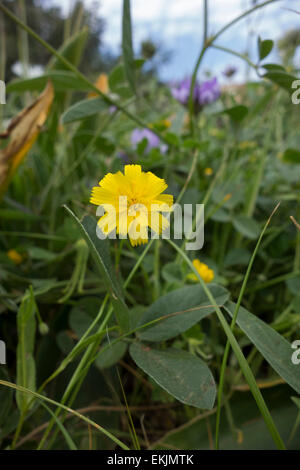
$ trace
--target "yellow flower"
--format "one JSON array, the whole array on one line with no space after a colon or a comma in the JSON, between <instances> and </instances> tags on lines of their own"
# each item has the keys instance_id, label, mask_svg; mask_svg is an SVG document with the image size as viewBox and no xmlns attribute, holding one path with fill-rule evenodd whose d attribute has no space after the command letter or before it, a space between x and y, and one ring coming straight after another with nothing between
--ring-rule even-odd
<instances>
[{"instance_id":1,"label":"yellow flower","mask_svg":"<svg viewBox=\"0 0 300 470\"><path fill-rule=\"evenodd\" d=\"M103 208L107 212L98 220L98 226L106 236L115 230L123 238L129 235L130 241L133 246L139 245L148 241L148 227L152 229L158 235L169 226L169 220L160 212L168 212L172 211L173 199L173 195L161 194L168 187L164 179L159 178L151 172L143 172L140 165L125 165L124 174L120 171L114 174L109 173L99 182L99 186L93 187L90 202Z\"/></svg>"},{"instance_id":2,"label":"yellow flower","mask_svg":"<svg viewBox=\"0 0 300 470\"><path fill-rule=\"evenodd\" d=\"M208 267L205 263L201 263L199 259L194 259L193 262L194 267L195 267L199 274L202 278L205 283L210 283L214 278L214 271ZM198 280L197 276L193 273L192 273L187 276L191 280L196 281Z\"/></svg>"},{"instance_id":3,"label":"yellow flower","mask_svg":"<svg viewBox=\"0 0 300 470\"><path fill-rule=\"evenodd\" d=\"M207 167L206 169L205 167L204 174L207 176L211 176L213 173L213 169L209 167Z\"/></svg>"},{"instance_id":4,"label":"yellow flower","mask_svg":"<svg viewBox=\"0 0 300 470\"><path fill-rule=\"evenodd\" d=\"M8 258L12 261L17 265L21 263L23 260L22 256L15 250L14 249L10 249L7 253Z\"/></svg>"}]
</instances>

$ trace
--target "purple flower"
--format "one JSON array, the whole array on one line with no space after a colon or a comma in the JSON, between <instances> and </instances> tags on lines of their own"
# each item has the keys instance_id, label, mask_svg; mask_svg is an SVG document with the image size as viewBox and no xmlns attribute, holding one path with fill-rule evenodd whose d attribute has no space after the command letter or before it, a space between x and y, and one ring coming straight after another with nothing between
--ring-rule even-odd
<instances>
[{"instance_id":1,"label":"purple flower","mask_svg":"<svg viewBox=\"0 0 300 470\"><path fill-rule=\"evenodd\" d=\"M218 82L216 76L213 79L199 83L197 80L194 87L194 106L196 111L198 111L204 106L213 102L220 97L220 90ZM186 78L178 83L172 83L170 88L173 97L178 101L185 106L188 104L190 92L191 82L191 78Z\"/></svg>"},{"instance_id":2,"label":"purple flower","mask_svg":"<svg viewBox=\"0 0 300 470\"><path fill-rule=\"evenodd\" d=\"M134 148L137 148L138 144L144 139L148 140L147 141L147 146L145 150L147 154L153 148L161 147L160 148L161 152L163 153L167 150L167 146L165 145L161 145L161 143L159 137L154 133L148 129L141 129L135 128L137 129L134 129L131 135L131 142Z\"/></svg>"},{"instance_id":3,"label":"purple flower","mask_svg":"<svg viewBox=\"0 0 300 470\"><path fill-rule=\"evenodd\" d=\"M219 84L216 77L215 77L210 80L204 82L199 85L197 89L198 95L198 101L201 107L212 103L217 100L220 96L220 89Z\"/></svg>"},{"instance_id":4,"label":"purple flower","mask_svg":"<svg viewBox=\"0 0 300 470\"><path fill-rule=\"evenodd\" d=\"M185 79L178 83L172 83L171 86L171 93L174 98L182 104L187 106L189 98L191 83L191 79L189 78L185 78ZM194 100L196 97L196 87L195 85L194 92Z\"/></svg>"}]
</instances>

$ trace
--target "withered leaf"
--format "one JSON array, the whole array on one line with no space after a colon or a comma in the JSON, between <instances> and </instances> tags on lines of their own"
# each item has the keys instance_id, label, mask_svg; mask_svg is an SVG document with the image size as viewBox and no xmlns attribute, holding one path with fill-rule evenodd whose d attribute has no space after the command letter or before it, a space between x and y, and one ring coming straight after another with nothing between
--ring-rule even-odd
<instances>
[{"instance_id":1,"label":"withered leaf","mask_svg":"<svg viewBox=\"0 0 300 470\"><path fill-rule=\"evenodd\" d=\"M41 129L45 122L54 97L54 91L52 83L49 81L43 91L33 103L21 111L18 115L13 118L5 132L0 135L0 139L9 139L8 143L5 148L0 150L0 198L4 193L16 170L34 143Z\"/></svg>"}]
</instances>

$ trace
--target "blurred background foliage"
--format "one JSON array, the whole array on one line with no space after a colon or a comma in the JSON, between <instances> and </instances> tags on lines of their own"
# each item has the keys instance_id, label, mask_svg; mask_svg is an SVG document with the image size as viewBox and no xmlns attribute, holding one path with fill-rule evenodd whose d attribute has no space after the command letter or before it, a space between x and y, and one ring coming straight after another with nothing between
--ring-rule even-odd
<instances>
[{"instance_id":1,"label":"blurred background foliage","mask_svg":"<svg viewBox=\"0 0 300 470\"><path fill-rule=\"evenodd\" d=\"M168 181L168 191L176 198L185 188L181 203L206 202L205 244L203 250L190 254L191 259L199 258L213 270L217 293L227 292L233 301L237 300L249 261L263 226L277 203L281 204L264 236L243 299L243 306L288 341L299 338L300 298L300 234L287 216L292 215L300 221L299 202L300 160L299 109L291 104L291 83L298 73L293 58L299 43L299 31L286 32L276 45L282 54L282 64L268 64L268 44L258 41L254 70L267 78L236 85L229 78L220 89L220 97L191 117L185 105L175 99L170 86L158 79L159 67L172 56L164 45L145 38L133 63L136 92L130 87L123 56L102 50L101 36L106 23L80 2L75 2L72 15L65 19L58 8L44 6L44 2L29 0L26 4L26 23L82 72L122 109L96 96L91 88L31 37L22 35L13 21L2 16L5 26L5 79L7 83L7 104L1 108L1 130L28 105L39 102L41 93L50 78L54 88L52 105L36 135L36 143L31 142L22 163L17 168L0 205L0 336L7 344L7 366L0 368L1 378L37 390L78 345L87 329L90 335L99 333L98 312L104 325L94 344L88 344L42 392L60 403L75 373L76 381L65 403L102 425L129 446L134 448L128 408L132 414L135 431L142 448L213 448L216 406L209 410L180 403L137 365L127 347L139 337L132 336L109 347L109 342L120 338L120 332L107 306L105 277L96 270L79 226L62 206L66 204L81 218L86 215L94 216L96 210L89 202L91 189L107 173L122 170L125 163L137 163ZM54 449L77 448L116 449L114 441L97 432L89 430L85 422L67 413L59 415L67 433L57 432L57 427L45 438L52 417L37 399L27 411L20 393L17 400L8 388L0 387L0 438L2 447L33 449L40 445ZM135 328L151 306L165 295L195 285L189 279L191 270L166 243L158 242L145 255L139 268L124 291L124 298L130 312L130 327ZM274 447L234 355L231 351L226 372L220 436L220 448L267 449ZM296 388L291 388L238 325L234 333L268 404L281 435L289 448L300 449L299 404ZM160 351L166 351L171 346L204 362L218 382L227 338L215 316L211 315L161 342ZM143 247L133 249L128 241L111 240L106 255L111 257L113 274L122 286L143 253ZM138 126L140 118L159 138L159 145L148 146L151 139L133 143L132 133ZM4 4L22 18L22 2L4 0ZM26 76L26 66L44 66L39 77ZM22 76L16 79L13 65L20 62ZM92 365L82 372L81 365L92 358ZM128 403L127 408L120 384L120 376ZM1 152L7 147L6 138L1 140ZM289 356L284 361L287 371L291 367ZM195 120L195 132L191 132L191 120Z\"/></svg>"}]
</instances>

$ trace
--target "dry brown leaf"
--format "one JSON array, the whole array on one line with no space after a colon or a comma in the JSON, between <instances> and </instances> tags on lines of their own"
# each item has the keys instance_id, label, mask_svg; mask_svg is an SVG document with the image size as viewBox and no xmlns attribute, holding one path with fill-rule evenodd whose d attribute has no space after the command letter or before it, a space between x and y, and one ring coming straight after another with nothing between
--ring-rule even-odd
<instances>
[{"instance_id":1,"label":"dry brown leaf","mask_svg":"<svg viewBox=\"0 0 300 470\"><path fill-rule=\"evenodd\" d=\"M13 118L6 131L0 135L0 139L5 139L9 138L9 142L5 148L0 150L0 197L3 195L16 170L34 143L41 129L45 122L54 97L54 91L52 83L49 81L44 90L34 102Z\"/></svg>"}]
</instances>

